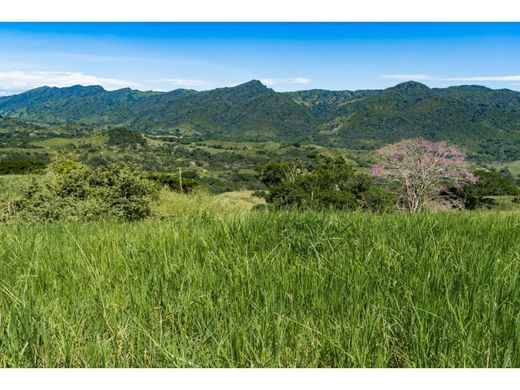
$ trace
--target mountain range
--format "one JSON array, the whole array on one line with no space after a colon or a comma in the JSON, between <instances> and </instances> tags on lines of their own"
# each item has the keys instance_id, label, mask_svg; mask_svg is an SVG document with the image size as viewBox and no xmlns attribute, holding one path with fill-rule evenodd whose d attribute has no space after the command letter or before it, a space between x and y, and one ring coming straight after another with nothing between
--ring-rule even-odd
<instances>
[{"instance_id":1,"label":"mountain range","mask_svg":"<svg viewBox=\"0 0 520 390\"><path fill-rule=\"evenodd\" d=\"M144 132L176 134L201 139L217 139L241 141L257 141L304 142L357 149L372 149L384 144L406 138L421 137L433 140L446 140L457 144L473 155L492 160L520 160L520 92L505 89L495 90L480 86L461 86L445 88L430 88L420 83L411 81L381 90L336 91L314 90L278 93L255 80L237 86L204 91L180 89L169 92L145 92L127 88L108 92L100 86L42 87L19 94L0 98L0 115L42 125L79 123L106 128L124 126Z\"/></svg>"}]
</instances>

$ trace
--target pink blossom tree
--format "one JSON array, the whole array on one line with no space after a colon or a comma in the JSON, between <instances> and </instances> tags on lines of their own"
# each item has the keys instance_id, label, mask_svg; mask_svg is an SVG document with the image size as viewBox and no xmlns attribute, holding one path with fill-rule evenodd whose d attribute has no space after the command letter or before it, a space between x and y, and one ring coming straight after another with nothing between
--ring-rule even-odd
<instances>
[{"instance_id":1,"label":"pink blossom tree","mask_svg":"<svg viewBox=\"0 0 520 390\"><path fill-rule=\"evenodd\" d=\"M421 139L410 139L382 147L377 153L383 158L384 163L373 165L372 170L372 175L385 180L389 187L398 197L398 209L413 212L426 209L450 209L454 207L462 208L464 204L454 201L449 202L442 193L448 193L450 188L460 188L469 183L474 183L478 180L470 171L468 165L465 161L465 155L456 147L448 146L446 142L432 142Z\"/></svg>"}]
</instances>

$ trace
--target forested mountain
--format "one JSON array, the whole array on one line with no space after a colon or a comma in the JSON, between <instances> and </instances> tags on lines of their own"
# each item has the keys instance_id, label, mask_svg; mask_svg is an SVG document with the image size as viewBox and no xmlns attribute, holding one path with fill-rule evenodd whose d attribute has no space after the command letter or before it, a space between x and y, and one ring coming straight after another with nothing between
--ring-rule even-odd
<instances>
[{"instance_id":1,"label":"forested mountain","mask_svg":"<svg viewBox=\"0 0 520 390\"><path fill-rule=\"evenodd\" d=\"M99 124L107 122L104 113L112 110L116 116L118 108L126 112L129 106L146 97L154 96L158 92L143 92L126 88L114 91L106 91L102 86L83 86L77 85L65 88L49 87L41 87L16 95L0 98L0 114L28 120L49 123L80 122L92 124ZM116 118L109 118L115 121Z\"/></svg>"},{"instance_id":2,"label":"forested mountain","mask_svg":"<svg viewBox=\"0 0 520 390\"><path fill-rule=\"evenodd\" d=\"M470 152L493 159L509 160L520 159L520 93L509 90L494 90L479 86L464 86L441 89L428 87L416 82L406 82L384 90L338 91L315 90L279 93L254 80L237 86L200 92L180 89L169 92L143 92L130 89L107 91L98 86L58 88L42 87L17 95L0 98L0 114L43 124L69 123L73 122L105 127L126 126L140 131L158 133L162 132L207 139L312 142L325 145L364 149L370 149L405 138L422 137L432 140L447 140L458 144Z\"/></svg>"},{"instance_id":3,"label":"forested mountain","mask_svg":"<svg viewBox=\"0 0 520 390\"><path fill-rule=\"evenodd\" d=\"M287 95L278 93L266 87L258 81L252 81L235 87L218 89L202 92L186 91L181 94L179 90L153 97L132 105L127 124L139 130L160 129L169 130L178 129L185 134L196 134L204 137L243 140L310 140L317 135L318 121L310 110L296 103Z\"/></svg>"},{"instance_id":4,"label":"forested mountain","mask_svg":"<svg viewBox=\"0 0 520 390\"><path fill-rule=\"evenodd\" d=\"M357 148L370 148L389 142L394 142L404 138L422 137L432 140L448 140L475 152L500 155L500 159L506 158L515 159L520 158L520 94L512 91L496 91L481 87L454 87L446 89L431 89L419 83L407 82L337 107L329 115L329 120L320 126L320 139L322 143L330 143Z\"/></svg>"}]
</instances>

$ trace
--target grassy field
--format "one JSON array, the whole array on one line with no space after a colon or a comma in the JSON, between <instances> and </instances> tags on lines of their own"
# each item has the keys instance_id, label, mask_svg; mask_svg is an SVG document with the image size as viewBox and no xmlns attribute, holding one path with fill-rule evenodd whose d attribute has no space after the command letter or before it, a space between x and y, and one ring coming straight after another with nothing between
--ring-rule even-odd
<instances>
[{"instance_id":1,"label":"grassy field","mask_svg":"<svg viewBox=\"0 0 520 390\"><path fill-rule=\"evenodd\" d=\"M204 201L203 197L187 199L180 195L169 200L185 210L171 213L165 219L129 224L108 223L59 223L28 226L0 225L0 367L434 367L520 367L520 214L504 212L463 212L409 215L394 214L251 212L238 194L227 209ZM242 212L231 212L238 205Z\"/></svg>"}]
</instances>

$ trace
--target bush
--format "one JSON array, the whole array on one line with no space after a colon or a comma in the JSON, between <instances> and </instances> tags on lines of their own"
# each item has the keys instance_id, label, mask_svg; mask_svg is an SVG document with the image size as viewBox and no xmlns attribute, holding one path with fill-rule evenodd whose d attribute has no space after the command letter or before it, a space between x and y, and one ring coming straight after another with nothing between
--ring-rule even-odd
<instances>
[{"instance_id":1,"label":"bush","mask_svg":"<svg viewBox=\"0 0 520 390\"><path fill-rule=\"evenodd\" d=\"M195 187L199 186L199 182L191 178L187 177L183 174L181 175L182 183L181 182L179 176L177 175L165 173L150 173L146 175L148 179L163 186L167 186L169 190L174 191L186 193L191 192Z\"/></svg>"},{"instance_id":2,"label":"bush","mask_svg":"<svg viewBox=\"0 0 520 390\"><path fill-rule=\"evenodd\" d=\"M477 170L474 175L478 178L478 182L472 184L468 184L460 189L451 189L451 193L458 198L463 200L466 209L475 209L480 207L494 205L494 200L489 196L512 195L520 195L520 189L515 183L513 178L503 174L503 173L481 170Z\"/></svg>"},{"instance_id":3,"label":"bush","mask_svg":"<svg viewBox=\"0 0 520 390\"><path fill-rule=\"evenodd\" d=\"M141 133L125 128L116 128L109 131L108 132L109 139L108 137L107 145L112 146L125 147L138 145L145 146L147 145L147 141L145 137Z\"/></svg>"},{"instance_id":4,"label":"bush","mask_svg":"<svg viewBox=\"0 0 520 390\"><path fill-rule=\"evenodd\" d=\"M395 197L384 189L376 186L371 177L363 174L357 174L344 158L338 158L334 159L317 154L310 157L310 163L305 163L299 160L269 163L260 170L260 180L268 188L268 192L260 191L255 194L264 198L268 204L276 208L319 209L362 209L376 211L388 210L394 208L396 203Z\"/></svg>"},{"instance_id":5,"label":"bush","mask_svg":"<svg viewBox=\"0 0 520 390\"><path fill-rule=\"evenodd\" d=\"M0 161L0 175L17 174L39 173L45 168L45 164L43 162L20 158L13 158Z\"/></svg>"},{"instance_id":6,"label":"bush","mask_svg":"<svg viewBox=\"0 0 520 390\"><path fill-rule=\"evenodd\" d=\"M150 202L157 196L158 190L154 184L145 178L141 172L134 166L121 163L114 163L95 169L74 160L60 157L53 161L48 167L44 175L37 179L32 184L24 193L21 199L13 203L10 208L10 216L25 221L87 220L116 219L132 221L143 219L151 214Z\"/></svg>"}]
</instances>

